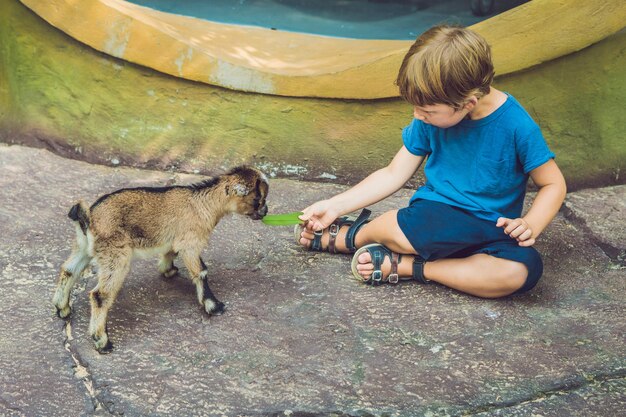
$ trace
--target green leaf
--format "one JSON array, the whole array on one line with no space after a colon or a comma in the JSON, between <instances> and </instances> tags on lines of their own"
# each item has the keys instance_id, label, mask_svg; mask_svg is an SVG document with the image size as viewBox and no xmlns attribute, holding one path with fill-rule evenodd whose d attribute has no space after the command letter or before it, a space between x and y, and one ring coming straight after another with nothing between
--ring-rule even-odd
<instances>
[{"instance_id":1,"label":"green leaf","mask_svg":"<svg viewBox=\"0 0 626 417\"><path fill-rule=\"evenodd\" d=\"M305 223L298 217L304 213L302 212L292 212L294 213L279 214L271 215L267 215L262 218L262 222L267 225L272 226L278 226L295 225Z\"/></svg>"}]
</instances>

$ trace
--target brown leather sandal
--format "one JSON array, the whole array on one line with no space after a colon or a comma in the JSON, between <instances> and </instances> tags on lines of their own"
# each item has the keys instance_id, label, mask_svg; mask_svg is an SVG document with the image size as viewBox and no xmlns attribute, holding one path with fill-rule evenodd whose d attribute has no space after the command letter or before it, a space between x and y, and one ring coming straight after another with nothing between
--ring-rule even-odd
<instances>
[{"instance_id":1,"label":"brown leather sandal","mask_svg":"<svg viewBox=\"0 0 626 417\"><path fill-rule=\"evenodd\" d=\"M355 252L356 248L354 242L356 234L361 227L370 221L369 218L371 211L364 208L358 216L351 215L339 217L326 229L314 232L314 238L311 245L308 250L323 252L324 250L321 242L324 231L328 230L329 236L329 242L326 250L331 253L337 253L336 244L336 238L342 226L349 225L345 239L345 243L349 253ZM304 226L300 225L296 225L294 229L294 236L297 244L300 244L301 234Z\"/></svg>"},{"instance_id":2,"label":"brown leather sandal","mask_svg":"<svg viewBox=\"0 0 626 417\"><path fill-rule=\"evenodd\" d=\"M423 266L425 262L424 258L418 255L414 255L412 277L399 277L398 272L398 265L401 261L403 255L393 252L381 244L369 244L356 251L352 258L351 267L354 278L359 281L369 285L376 286L385 283L396 284L401 280L414 280L424 284L429 283L429 280L425 279L423 272ZM358 273L357 266L359 264L358 257L365 252L370 253L374 267L374 271L370 277L366 279ZM391 262L391 273L386 277L383 276L382 267L385 257L389 258Z\"/></svg>"}]
</instances>

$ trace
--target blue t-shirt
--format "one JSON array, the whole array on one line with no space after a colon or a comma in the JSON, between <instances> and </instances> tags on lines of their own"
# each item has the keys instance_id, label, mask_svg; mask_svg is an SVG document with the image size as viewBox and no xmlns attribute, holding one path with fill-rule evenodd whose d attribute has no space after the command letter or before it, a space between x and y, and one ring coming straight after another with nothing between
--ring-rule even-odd
<instances>
[{"instance_id":1,"label":"blue t-shirt","mask_svg":"<svg viewBox=\"0 0 626 417\"><path fill-rule=\"evenodd\" d=\"M451 128L439 128L415 119L402 132L404 146L414 155L428 156L424 169L427 180L426 184L417 190L410 200L423 199L445 203L471 212L480 218L495 221L500 217L516 218L521 216L529 172L550 160L554 155L547 146L539 127L517 101L507 93L508 98L499 108L485 118L475 120L465 119Z\"/></svg>"}]
</instances>

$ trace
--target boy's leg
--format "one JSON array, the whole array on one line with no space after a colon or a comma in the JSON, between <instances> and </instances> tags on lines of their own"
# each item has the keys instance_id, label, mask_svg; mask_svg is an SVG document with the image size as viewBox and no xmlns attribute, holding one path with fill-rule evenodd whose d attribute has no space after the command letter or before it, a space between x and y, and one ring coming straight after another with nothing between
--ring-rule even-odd
<instances>
[{"instance_id":1,"label":"boy's leg","mask_svg":"<svg viewBox=\"0 0 626 417\"><path fill-rule=\"evenodd\" d=\"M361 226L355 236L355 247L359 248L367 244L374 243L379 243L383 244L393 251L401 253L415 253L411 245L404 235L399 227L396 219L397 215L397 209L386 213ZM335 242L336 251L340 253L350 253L346 247L345 238L350 225L344 225L339 230ZM315 234L306 228L301 231L300 244L303 246L310 247ZM322 251L327 249L330 236L328 228L323 231L321 239Z\"/></svg>"},{"instance_id":2,"label":"boy's leg","mask_svg":"<svg viewBox=\"0 0 626 417\"><path fill-rule=\"evenodd\" d=\"M398 224L397 219L397 214L398 210L392 210L383 214L362 227L356 235L355 240L355 246L359 248L372 243L378 243L383 245L392 251L402 254L416 254L416 252Z\"/></svg>"},{"instance_id":3,"label":"boy's leg","mask_svg":"<svg viewBox=\"0 0 626 417\"><path fill-rule=\"evenodd\" d=\"M463 258L448 258L425 262L424 267L424 278L472 295L488 298L496 298L512 294L524 285L528 272L526 266L521 263L484 254L478 254ZM397 220L397 210L393 210L382 215L363 227L356 236L355 243L358 248L371 243L380 243L392 251L403 254L402 259L398 266L398 273L400 277L411 277L413 270L413 262L416 252L400 227ZM374 268L369 253L364 253L359 256L357 269L364 278L370 277ZM383 273L385 277L390 273L391 265L389 258L383 262Z\"/></svg>"},{"instance_id":4,"label":"boy's leg","mask_svg":"<svg viewBox=\"0 0 626 417\"><path fill-rule=\"evenodd\" d=\"M477 254L464 258L447 258L426 262L424 266L424 277L430 280L465 293L485 298L497 298L512 294L524 285L528 272L526 266L521 263L484 254ZM364 253L359 256L357 269L364 278L371 277L373 266L369 253ZM412 264L414 257L410 255L403 255L398 267L398 276L403 277L410 277L412 273ZM382 266L383 276L388 276L391 269L390 259L385 259Z\"/></svg>"},{"instance_id":5,"label":"boy's leg","mask_svg":"<svg viewBox=\"0 0 626 417\"><path fill-rule=\"evenodd\" d=\"M484 254L478 254L467 257L455 259L449 258L426 262L424 266L424 275L427 279L469 294L486 298L497 298L512 294L524 285L528 272L526 266L521 263ZM372 243L382 244L392 251L403 254L402 259L398 266L398 273L400 277L411 277L413 269L413 259L416 252L400 227L397 220L397 209L385 213L360 228L355 238L355 246L359 248ZM369 253L360 254L357 270L365 278L369 278L374 268ZM337 251L347 253L345 246L344 239L347 227L340 229L337 239ZM304 229L302 233L301 243L308 245L313 238L313 234ZM386 258L382 267L384 277L389 275L391 267L390 260ZM322 244L325 248L329 239L326 231L322 237Z\"/></svg>"}]
</instances>

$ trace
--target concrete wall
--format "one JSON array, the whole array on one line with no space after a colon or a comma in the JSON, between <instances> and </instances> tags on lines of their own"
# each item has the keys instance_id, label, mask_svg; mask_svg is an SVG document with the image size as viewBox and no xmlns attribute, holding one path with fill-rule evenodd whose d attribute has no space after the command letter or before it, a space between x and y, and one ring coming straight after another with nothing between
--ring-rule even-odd
<instances>
[{"instance_id":1,"label":"concrete wall","mask_svg":"<svg viewBox=\"0 0 626 417\"><path fill-rule=\"evenodd\" d=\"M411 121L412 108L399 99L355 100L296 98L239 92L173 77L97 52L55 29L17 1L0 0L3 12L0 16L0 141L49 147L64 155L105 163L119 162L131 165L214 173L236 164L253 162L271 174L311 179L332 177L341 182L353 182L387 163L401 145L400 130ZM622 31L586 49L527 70L497 78L496 86L515 95L538 121L572 188L604 184L623 183L626 164L626 127L623 121L623 98L626 94L625 66L626 32Z\"/></svg>"}]
</instances>

